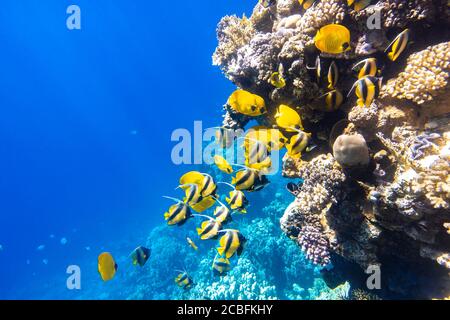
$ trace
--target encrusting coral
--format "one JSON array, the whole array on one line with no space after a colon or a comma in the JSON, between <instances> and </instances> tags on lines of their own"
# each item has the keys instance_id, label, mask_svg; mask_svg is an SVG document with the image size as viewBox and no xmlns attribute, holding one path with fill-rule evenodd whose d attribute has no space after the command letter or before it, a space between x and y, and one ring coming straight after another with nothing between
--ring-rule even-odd
<instances>
[{"instance_id":1,"label":"encrusting coral","mask_svg":"<svg viewBox=\"0 0 450 320\"><path fill-rule=\"evenodd\" d=\"M265 126L275 126L274 116L280 103L290 105L300 114L306 131L311 133L317 148L299 158L283 157L283 176L303 179L296 199L286 210L280 221L281 229L303 249L310 260L322 266L332 262L335 255L340 256L365 268L369 265L389 266L392 257L404 266L411 266L408 272L418 272L411 267L418 264L425 265L415 277L432 276L435 293L426 292L418 281L413 290L417 297L449 296L450 290L447 270L450 242L448 234L450 219L450 163L449 86L450 62L449 33L441 30L449 27L450 19L446 1L426 1L382 0L357 12L344 1L332 0L317 1L307 10L303 10L297 0L281 0L267 7L257 4L251 17L241 19L225 17L218 26L219 44L213 62L220 67L226 76L240 88L264 97L268 112L254 120ZM324 73L333 61L339 73L337 88L346 95L358 76L352 68L358 62L369 57L376 57L378 69L376 75L384 79L378 96L362 107L356 105L356 98L350 94L336 112L323 112L321 97L328 91L313 68L318 55ZM350 50L337 54L318 52L314 45L314 36L321 27L334 23L342 24L351 31ZM412 37L397 61L390 61L384 51L398 32L407 28ZM226 106L225 127L233 120L232 126L244 128L250 118L234 116ZM223 31L243 23L247 25L236 34L240 39L237 45L230 45L229 37L223 37ZM286 86L274 87L269 80L272 74L282 69ZM368 28L367 19L379 13L382 29ZM358 148L346 153L344 136L357 141ZM407 294L398 277L388 289ZM397 272L390 269L384 273L386 279L395 279ZM363 164L364 170L356 172L352 167L356 163ZM339 133L333 128L339 124ZM332 156L333 142L336 147Z\"/></svg>"},{"instance_id":2,"label":"encrusting coral","mask_svg":"<svg viewBox=\"0 0 450 320\"><path fill-rule=\"evenodd\" d=\"M385 86L387 95L399 99L407 99L421 105L428 101L433 100L433 97L443 93L444 89L448 89L448 82L450 67L450 42L446 42L431 46L422 51L411 54L407 60L407 65L404 71L402 72L394 79L389 80Z\"/></svg>"}]
</instances>

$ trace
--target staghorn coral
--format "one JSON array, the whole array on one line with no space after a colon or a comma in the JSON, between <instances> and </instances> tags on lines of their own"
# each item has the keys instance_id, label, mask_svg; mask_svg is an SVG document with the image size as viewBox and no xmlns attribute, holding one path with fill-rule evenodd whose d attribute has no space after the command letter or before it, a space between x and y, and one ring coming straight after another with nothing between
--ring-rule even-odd
<instances>
[{"instance_id":1,"label":"staghorn coral","mask_svg":"<svg viewBox=\"0 0 450 320\"><path fill-rule=\"evenodd\" d=\"M389 96L400 99L407 99L421 105L439 95L444 89L448 88L448 81L450 69L450 42L446 42L431 46L422 51L413 54L408 57L407 66L404 71L399 74L397 78L389 80L383 88Z\"/></svg>"}]
</instances>

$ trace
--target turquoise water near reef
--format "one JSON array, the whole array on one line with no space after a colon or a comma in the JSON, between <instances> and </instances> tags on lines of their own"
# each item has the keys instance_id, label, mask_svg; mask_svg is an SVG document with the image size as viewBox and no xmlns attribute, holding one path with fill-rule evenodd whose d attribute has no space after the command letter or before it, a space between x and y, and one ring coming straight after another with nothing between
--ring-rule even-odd
<instances>
[{"instance_id":1,"label":"turquoise water near reef","mask_svg":"<svg viewBox=\"0 0 450 320\"><path fill-rule=\"evenodd\" d=\"M172 202L161 199L163 195L180 196L174 190L182 173L194 169L211 172L218 181L230 179L206 166L173 165L170 156L174 144L170 139L172 131L178 128L193 129L194 120L202 120L204 129L221 123L221 107L234 87L210 61L216 45L215 30L217 22L226 14L250 14L255 3L237 0L152 2L141 0L60 1L4 0L0 12L1 65L0 80L0 136L2 177L0 187L0 299L312 299L318 297L325 287L318 270L308 263L296 245L281 232L278 220L293 197L285 191L286 180L279 176L271 177L271 184L261 192L249 195L250 205L247 215L237 216L230 226L239 229L249 241L242 257L232 259L233 268L227 276L217 277L212 274L211 264L216 252L214 241L200 241L195 231L199 221L191 220L183 226L170 228L165 225L162 214ZM113 281L102 282L97 271L97 255L103 251L111 252L119 266ZM152 249L151 257L143 268L132 267L129 254L139 244ZM73 3L81 8L81 30L68 30L66 9ZM81 290L69 290L66 285L68 265L78 265L81 270ZM177 288L173 280L180 268L189 272L196 284L188 291ZM198 253L186 244L187 235L199 245Z\"/></svg>"}]
</instances>

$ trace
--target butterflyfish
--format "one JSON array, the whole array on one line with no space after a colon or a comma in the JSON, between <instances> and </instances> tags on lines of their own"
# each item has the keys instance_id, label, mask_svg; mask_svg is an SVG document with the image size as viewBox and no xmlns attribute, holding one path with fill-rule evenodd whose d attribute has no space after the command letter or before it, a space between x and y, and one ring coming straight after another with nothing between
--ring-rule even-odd
<instances>
[{"instance_id":1,"label":"butterflyfish","mask_svg":"<svg viewBox=\"0 0 450 320\"><path fill-rule=\"evenodd\" d=\"M214 158L214 162L217 167L219 170L228 174L234 173L232 167L227 160L223 157L219 155L215 155Z\"/></svg>"},{"instance_id":2,"label":"butterflyfish","mask_svg":"<svg viewBox=\"0 0 450 320\"><path fill-rule=\"evenodd\" d=\"M108 281L114 278L115 275L118 268L118 267L114 259L111 254L112 253L106 252L102 252L98 257L98 271L103 281Z\"/></svg>"},{"instance_id":3,"label":"butterflyfish","mask_svg":"<svg viewBox=\"0 0 450 320\"><path fill-rule=\"evenodd\" d=\"M244 90L235 90L229 98L227 104L235 111L242 114L249 116L259 116L267 112L266 106L263 98L257 95Z\"/></svg>"},{"instance_id":4,"label":"butterflyfish","mask_svg":"<svg viewBox=\"0 0 450 320\"><path fill-rule=\"evenodd\" d=\"M290 107L286 105L281 104L278 108L275 116L276 124L280 127L290 132L294 132L297 130L304 130L301 118L297 111Z\"/></svg>"},{"instance_id":5,"label":"butterflyfish","mask_svg":"<svg viewBox=\"0 0 450 320\"><path fill-rule=\"evenodd\" d=\"M321 28L317 33L314 39L315 46L322 52L333 54L339 54L351 49L350 48L350 31L344 26L337 24L330 24Z\"/></svg>"}]
</instances>

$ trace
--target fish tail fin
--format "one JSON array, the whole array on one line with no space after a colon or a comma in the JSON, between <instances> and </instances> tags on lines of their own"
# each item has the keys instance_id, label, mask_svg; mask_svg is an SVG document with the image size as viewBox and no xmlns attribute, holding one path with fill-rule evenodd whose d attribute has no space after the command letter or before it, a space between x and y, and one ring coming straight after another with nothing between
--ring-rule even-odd
<instances>
[{"instance_id":1,"label":"fish tail fin","mask_svg":"<svg viewBox=\"0 0 450 320\"><path fill-rule=\"evenodd\" d=\"M167 220L169 219L170 215L170 213L169 212L165 212L164 215L164 219Z\"/></svg>"},{"instance_id":2,"label":"fish tail fin","mask_svg":"<svg viewBox=\"0 0 450 320\"><path fill-rule=\"evenodd\" d=\"M196 230L199 236L201 234L202 230L201 228L196 228Z\"/></svg>"},{"instance_id":3,"label":"fish tail fin","mask_svg":"<svg viewBox=\"0 0 450 320\"><path fill-rule=\"evenodd\" d=\"M232 177L231 185L232 184L236 184L236 177Z\"/></svg>"},{"instance_id":4,"label":"fish tail fin","mask_svg":"<svg viewBox=\"0 0 450 320\"><path fill-rule=\"evenodd\" d=\"M217 248L217 250L220 256L222 256L224 254L224 250L226 250L222 247L218 247L220 248Z\"/></svg>"},{"instance_id":5,"label":"fish tail fin","mask_svg":"<svg viewBox=\"0 0 450 320\"><path fill-rule=\"evenodd\" d=\"M247 210L245 209L243 209L239 211L243 214L246 214L247 212Z\"/></svg>"}]
</instances>

